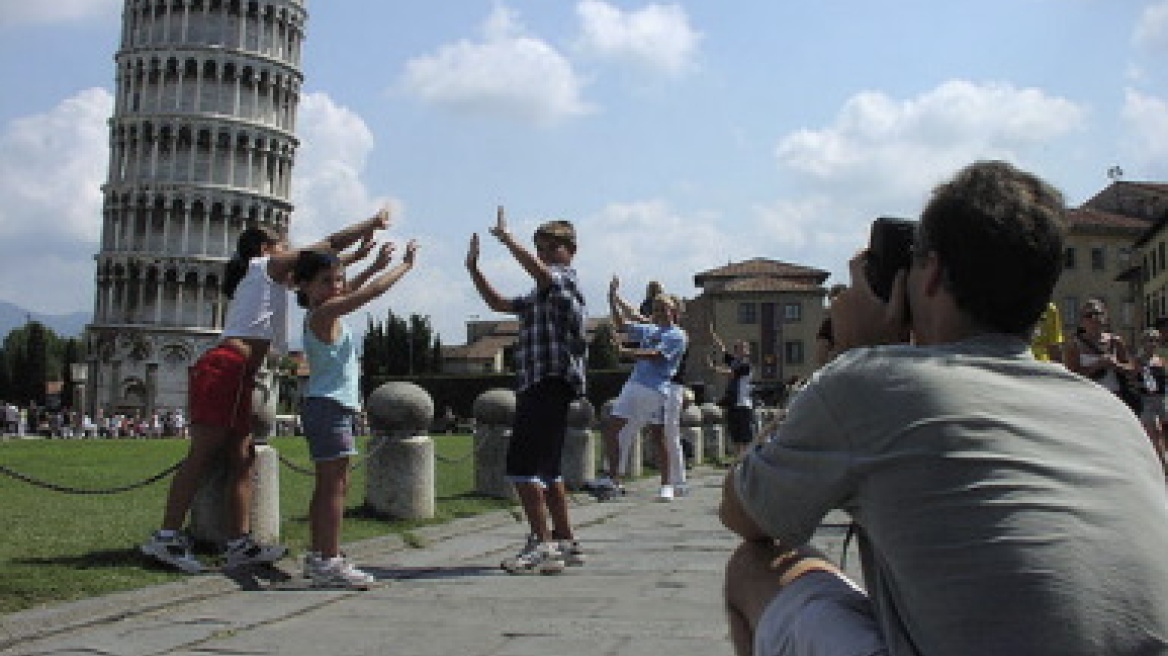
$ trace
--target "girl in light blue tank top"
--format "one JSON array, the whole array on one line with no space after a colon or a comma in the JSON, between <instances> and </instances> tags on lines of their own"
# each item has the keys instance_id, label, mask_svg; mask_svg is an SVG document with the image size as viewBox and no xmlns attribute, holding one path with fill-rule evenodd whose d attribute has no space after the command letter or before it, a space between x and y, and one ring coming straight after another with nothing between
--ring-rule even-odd
<instances>
[{"instance_id":1,"label":"girl in light blue tank top","mask_svg":"<svg viewBox=\"0 0 1168 656\"><path fill-rule=\"evenodd\" d=\"M305 555L305 571L316 587L368 588L375 578L350 564L340 553L340 533L348 482L349 460L356 452L352 427L355 414L360 410L360 375L356 343L351 332L341 319L385 292L413 267L417 248L411 240L401 264L386 272L393 252L392 244L384 244L368 268L347 285L343 264L331 253L302 251L293 273L299 303L308 309L304 322L304 342L310 373L301 413L302 424L316 468L316 484L310 504L311 550Z\"/></svg>"}]
</instances>

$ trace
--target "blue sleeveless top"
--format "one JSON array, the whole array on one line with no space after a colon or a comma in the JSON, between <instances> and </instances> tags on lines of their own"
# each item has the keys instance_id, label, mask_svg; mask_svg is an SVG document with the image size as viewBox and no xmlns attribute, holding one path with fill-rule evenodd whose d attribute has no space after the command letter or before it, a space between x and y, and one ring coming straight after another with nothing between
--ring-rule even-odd
<instances>
[{"instance_id":1,"label":"blue sleeveless top","mask_svg":"<svg viewBox=\"0 0 1168 656\"><path fill-rule=\"evenodd\" d=\"M310 313L304 317L304 346L310 369L310 374L305 396L329 398L355 411L360 410L359 378L360 374L357 351L352 334L345 323L341 322L341 334L335 343L325 343L316 338L309 326Z\"/></svg>"}]
</instances>

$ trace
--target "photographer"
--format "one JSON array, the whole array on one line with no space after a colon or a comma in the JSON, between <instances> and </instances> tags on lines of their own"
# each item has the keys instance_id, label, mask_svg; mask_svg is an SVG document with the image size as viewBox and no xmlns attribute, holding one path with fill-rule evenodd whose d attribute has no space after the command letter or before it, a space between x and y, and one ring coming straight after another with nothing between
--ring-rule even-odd
<instances>
[{"instance_id":1,"label":"photographer","mask_svg":"<svg viewBox=\"0 0 1168 656\"><path fill-rule=\"evenodd\" d=\"M972 164L935 190L920 219L908 271L897 274L886 303L869 286L863 253L851 262L851 285L831 306L838 354L796 398L774 440L753 450L727 476L720 514L725 525L745 540L727 566L726 595L732 641L738 654L854 654L1082 656L1168 653L1168 562L1161 553L1168 542L1168 501L1162 472L1137 420L1111 393L1075 374L1034 360L1027 342L1060 274L1063 243L1062 195L1034 176L998 161ZM834 565L806 545L829 509L845 509L857 524L867 595L846 580Z\"/></svg>"}]
</instances>

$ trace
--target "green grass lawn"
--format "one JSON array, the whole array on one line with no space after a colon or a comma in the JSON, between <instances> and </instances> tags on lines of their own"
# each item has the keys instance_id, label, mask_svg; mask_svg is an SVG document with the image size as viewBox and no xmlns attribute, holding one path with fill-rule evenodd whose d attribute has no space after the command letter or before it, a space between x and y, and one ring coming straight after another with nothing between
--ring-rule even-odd
<instances>
[{"instance_id":1,"label":"green grass lawn","mask_svg":"<svg viewBox=\"0 0 1168 656\"><path fill-rule=\"evenodd\" d=\"M0 614L50 603L77 599L179 579L185 576L147 564L136 548L159 523L170 476L139 490L110 495L75 495L45 490L0 474L0 526L8 532L0 543ZM164 438L160 440L17 440L0 442L0 465L42 480L77 488L106 489L138 482L159 473L185 456L187 441ZM352 474L343 538L349 542L511 506L507 501L477 497L473 493L472 437L464 435L435 436L436 454L455 463L437 462L437 518L425 521L389 521L368 516L362 509L365 485L365 467L358 467ZM302 553L308 541L307 509L314 479L280 466L281 539L296 553ZM277 438L272 443L283 456L310 470L306 441L299 437ZM360 439L360 449L365 452L365 438Z\"/></svg>"}]
</instances>

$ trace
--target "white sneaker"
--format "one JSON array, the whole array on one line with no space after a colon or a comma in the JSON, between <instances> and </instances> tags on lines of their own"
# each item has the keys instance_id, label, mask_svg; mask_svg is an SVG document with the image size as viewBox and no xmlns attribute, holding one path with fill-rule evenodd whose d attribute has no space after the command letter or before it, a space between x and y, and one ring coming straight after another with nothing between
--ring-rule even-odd
<instances>
[{"instance_id":1,"label":"white sneaker","mask_svg":"<svg viewBox=\"0 0 1168 656\"><path fill-rule=\"evenodd\" d=\"M570 540L559 540L557 545L566 566L578 566L583 565L586 561L586 553L578 541L574 539Z\"/></svg>"},{"instance_id":2,"label":"white sneaker","mask_svg":"<svg viewBox=\"0 0 1168 656\"><path fill-rule=\"evenodd\" d=\"M501 568L511 574L559 574L565 569L565 561L563 555L555 543L539 541L539 537L533 534L528 537L526 545L518 554L501 562Z\"/></svg>"},{"instance_id":3,"label":"white sneaker","mask_svg":"<svg viewBox=\"0 0 1168 656\"><path fill-rule=\"evenodd\" d=\"M153 532L148 541L140 545L139 549L143 554L151 557L158 561L187 573L199 573L204 571L204 567L191 551L191 542L186 535L179 533L172 533L165 535L160 531Z\"/></svg>"},{"instance_id":4,"label":"white sneaker","mask_svg":"<svg viewBox=\"0 0 1168 656\"><path fill-rule=\"evenodd\" d=\"M278 561L287 554L287 548L282 545L263 545L257 542L248 534L237 540L229 542L225 552L226 558L226 568L232 568L257 564L269 564Z\"/></svg>"},{"instance_id":5,"label":"white sneaker","mask_svg":"<svg viewBox=\"0 0 1168 656\"><path fill-rule=\"evenodd\" d=\"M670 485L665 485L661 487L657 496L658 501L668 502L674 500L674 488Z\"/></svg>"},{"instance_id":6,"label":"white sneaker","mask_svg":"<svg viewBox=\"0 0 1168 656\"><path fill-rule=\"evenodd\" d=\"M304 567L306 575L314 588L345 589L367 590L377 581L374 576L352 565L342 554L331 558L322 558L319 554L311 553L306 555Z\"/></svg>"}]
</instances>

